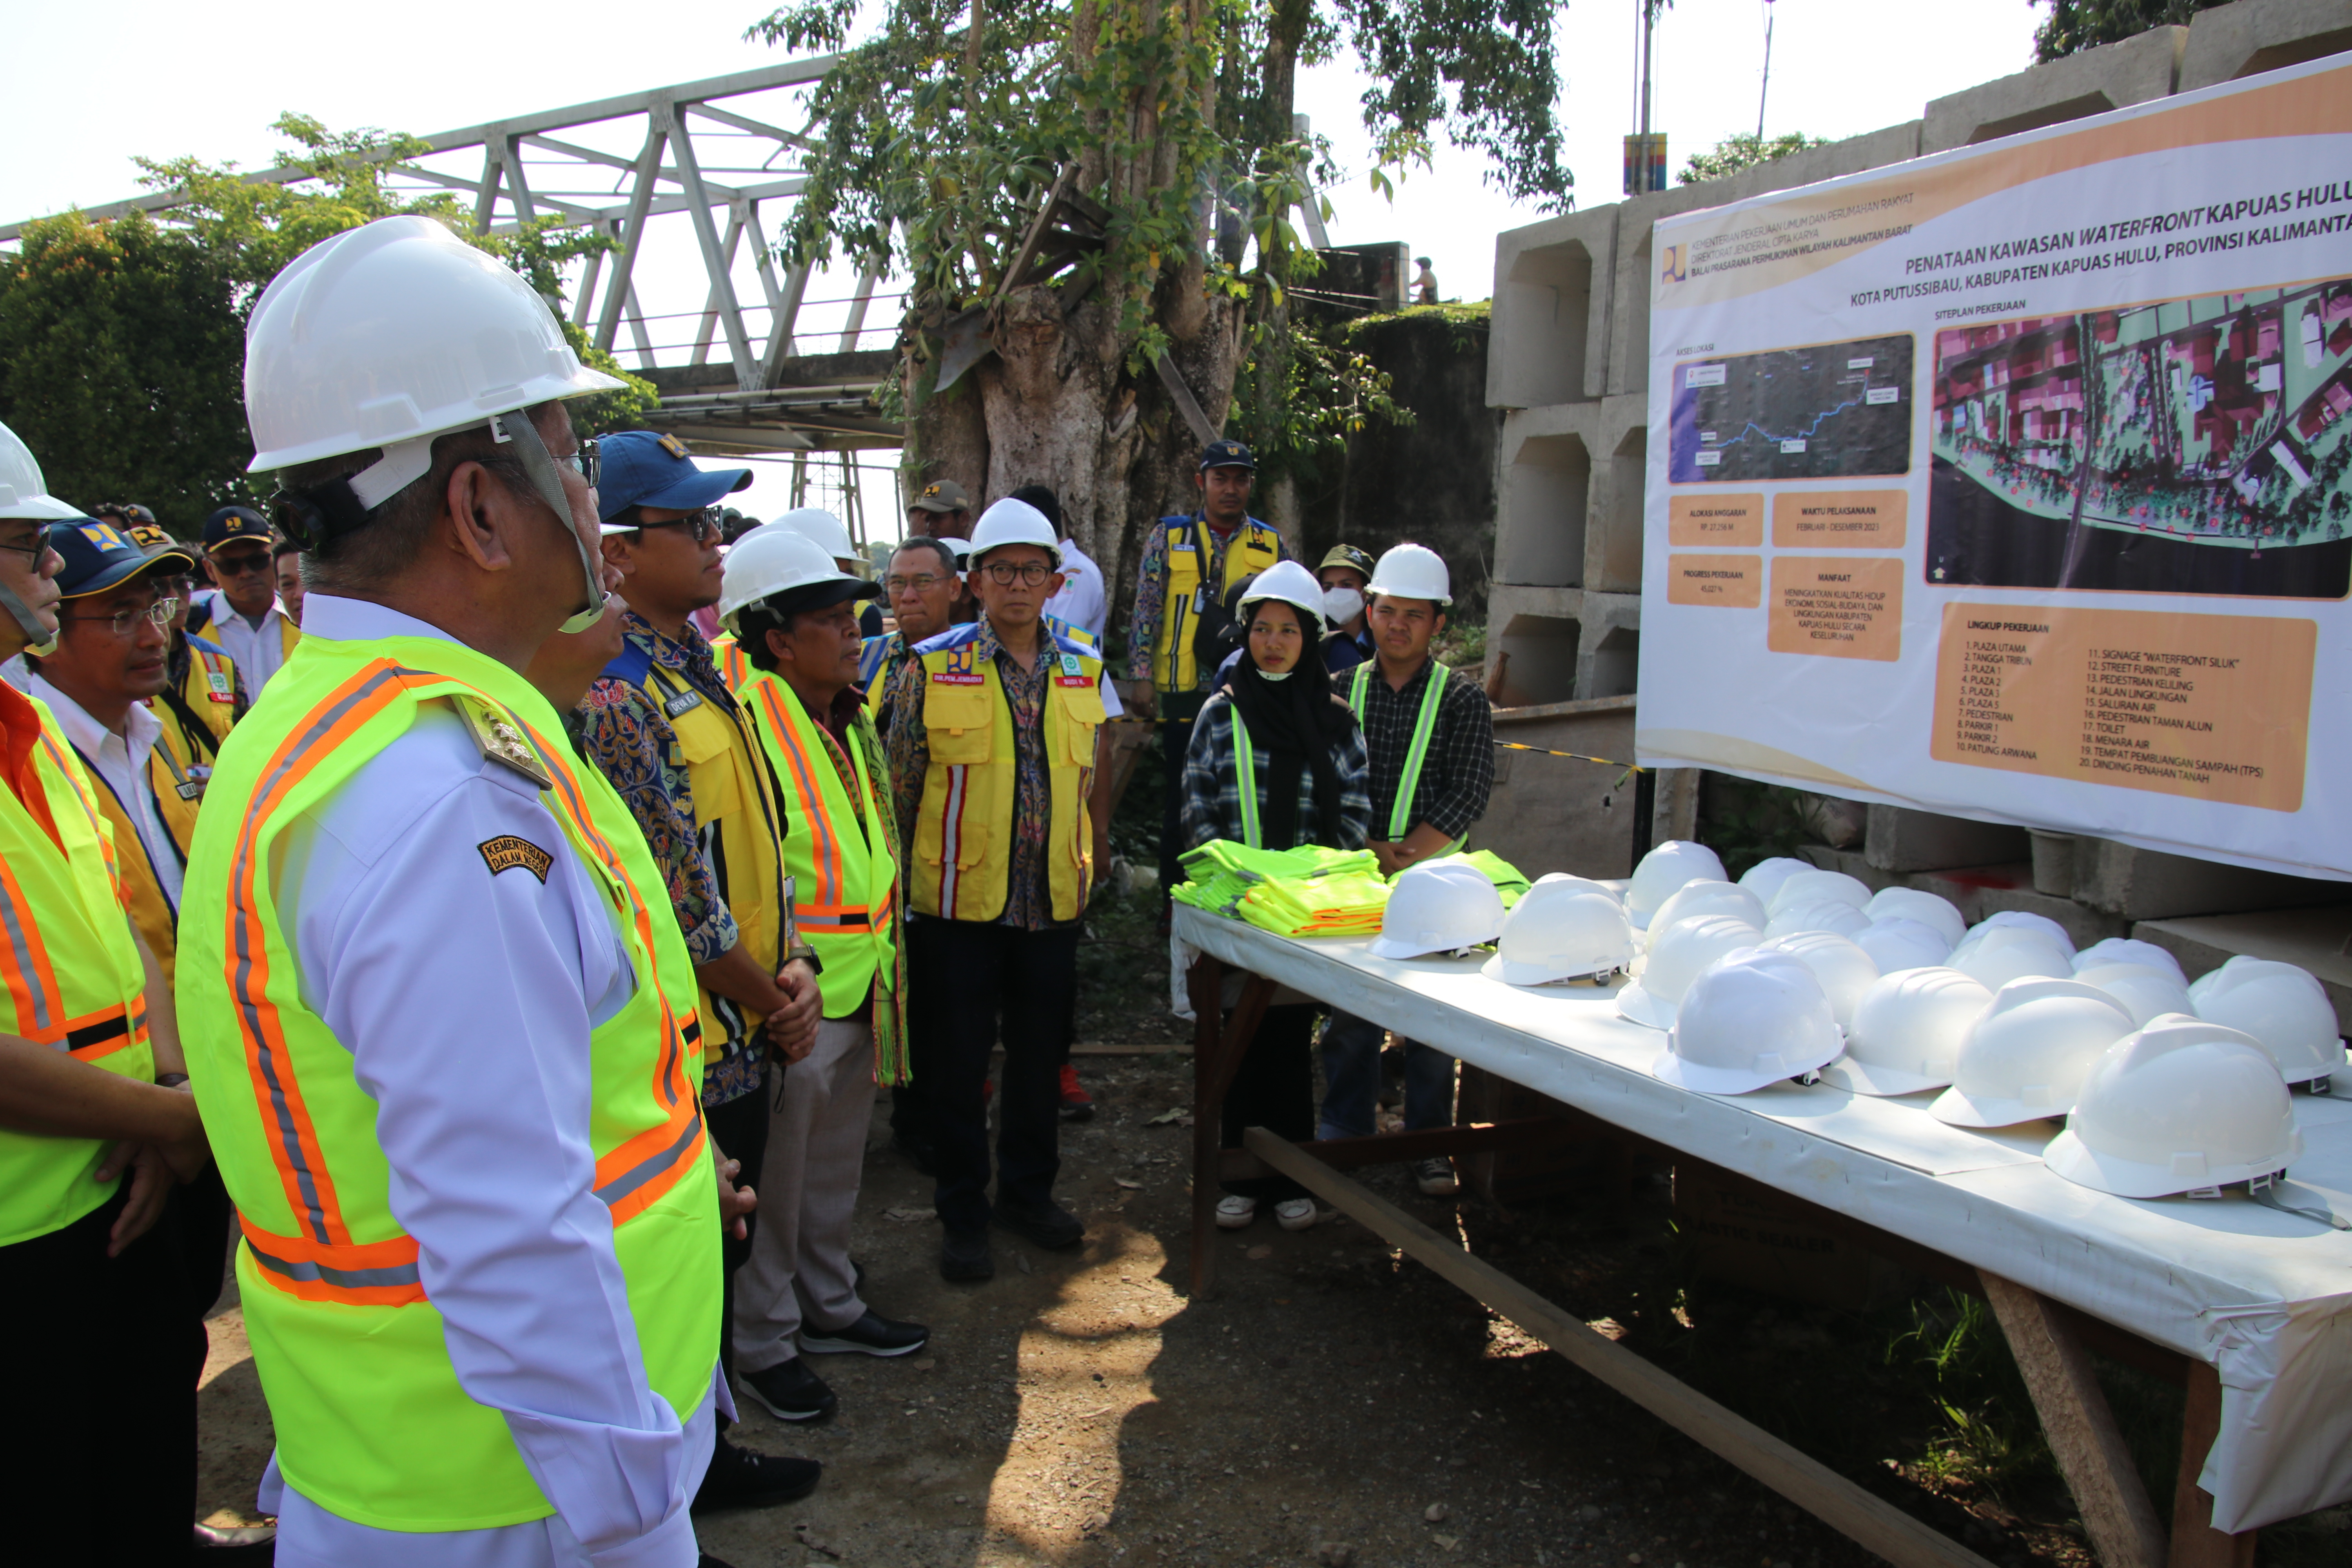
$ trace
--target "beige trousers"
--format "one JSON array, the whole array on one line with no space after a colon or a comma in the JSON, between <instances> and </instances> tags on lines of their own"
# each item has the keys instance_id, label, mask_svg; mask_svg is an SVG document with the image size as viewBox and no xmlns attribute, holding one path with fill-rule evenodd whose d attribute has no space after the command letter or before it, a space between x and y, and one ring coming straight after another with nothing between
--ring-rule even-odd
<instances>
[{"instance_id":1,"label":"beige trousers","mask_svg":"<svg viewBox=\"0 0 2352 1568\"><path fill-rule=\"evenodd\" d=\"M870 1026L864 1021L823 1020L811 1055L782 1068L780 1088L772 1090L768 1144L757 1184L758 1203L751 1258L738 1274L734 1330L737 1366L747 1373L764 1370L797 1356L796 1336L806 1323L815 1331L838 1330L856 1321L866 1310L855 1287L849 1252L853 1215L861 1183L864 1152L876 1092Z\"/></svg>"}]
</instances>

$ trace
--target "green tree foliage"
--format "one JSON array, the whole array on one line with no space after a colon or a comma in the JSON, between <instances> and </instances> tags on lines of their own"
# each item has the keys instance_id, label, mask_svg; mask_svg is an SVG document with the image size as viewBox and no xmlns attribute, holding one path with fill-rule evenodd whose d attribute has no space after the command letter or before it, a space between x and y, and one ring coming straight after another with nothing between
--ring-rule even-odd
<instances>
[{"instance_id":1,"label":"green tree foliage","mask_svg":"<svg viewBox=\"0 0 2352 1568\"><path fill-rule=\"evenodd\" d=\"M2086 49L2121 41L2160 26L2189 24L2197 12L2225 4L2230 0L2032 0L2033 4L2048 5L2049 14L2037 28L2033 38L2036 62L2049 62Z\"/></svg>"},{"instance_id":2,"label":"green tree foliage","mask_svg":"<svg viewBox=\"0 0 2352 1568\"><path fill-rule=\"evenodd\" d=\"M245 319L272 278L317 241L382 216L415 214L437 219L518 271L561 311L560 269L568 259L611 242L539 221L510 236L473 235L467 213L450 192L407 197L388 188L384 176L428 149L420 139L377 131L333 132L315 120L289 112L272 125L289 143L281 163L304 172L297 183L248 183L234 164L139 159L144 186L179 198L158 220L141 213L102 223L71 213L33 226L18 256L0 258L0 416L31 446L57 493L79 504L136 500L184 535L215 506L257 499L244 467L252 455L241 401ZM574 418L590 430L630 424L654 399L653 388L591 348L578 328L564 328L584 361L627 382L626 389L574 404Z\"/></svg>"},{"instance_id":3,"label":"green tree foliage","mask_svg":"<svg viewBox=\"0 0 2352 1568\"><path fill-rule=\"evenodd\" d=\"M1737 132L1720 142L1709 152L1692 154L1676 176L1677 182L1685 184L1727 177L1749 168L1828 143L1827 140L1794 132L1768 139L1750 132Z\"/></svg>"}]
</instances>

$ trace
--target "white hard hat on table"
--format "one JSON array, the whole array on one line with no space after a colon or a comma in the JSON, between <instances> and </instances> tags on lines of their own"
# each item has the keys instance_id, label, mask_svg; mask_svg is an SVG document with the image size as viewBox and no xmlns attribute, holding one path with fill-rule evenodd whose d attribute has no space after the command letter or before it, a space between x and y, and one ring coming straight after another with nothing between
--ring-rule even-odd
<instances>
[{"instance_id":1,"label":"white hard hat on table","mask_svg":"<svg viewBox=\"0 0 2352 1568\"><path fill-rule=\"evenodd\" d=\"M1738 880L1738 884L1755 893L1769 910L1775 894L1781 884L1791 875L1816 868L1809 861L1787 857L1775 857L1761 860L1750 868Z\"/></svg>"},{"instance_id":2,"label":"white hard hat on table","mask_svg":"<svg viewBox=\"0 0 2352 1568\"><path fill-rule=\"evenodd\" d=\"M799 508L785 512L768 526L782 526L795 531L817 543L834 559L856 559L858 553L843 521L831 511L817 508Z\"/></svg>"},{"instance_id":3,"label":"white hard hat on table","mask_svg":"<svg viewBox=\"0 0 2352 1568\"><path fill-rule=\"evenodd\" d=\"M1636 930L1645 930L1655 911L1685 883L1696 879L1726 880L1723 865L1713 850L1695 841L1668 840L1647 852L1634 869L1624 898L1628 912Z\"/></svg>"},{"instance_id":4,"label":"white hard hat on table","mask_svg":"<svg viewBox=\"0 0 2352 1568\"><path fill-rule=\"evenodd\" d=\"M1880 976L1877 967L1865 950L1842 935L1822 931L1807 931L1768 939L1761 946L1763 951L1786 953L1802 962L1814 975L1831 1004L1832 1015L1840 1029L1846 1029L1860 1001Z\"/></svg>"},{"instance_id":5,"label":"white hard hat on table","mask_svg":"<svg viewBox=\"0 0 2352 1568\"><path fill-rule=\"evenodd\" d=\"M2042 931L2020 925L1988 929L1954 950L1948 959L1949 965L1971 975L1997 992L2011 981L2030 977L2066 978L2074 974L2069 956Z\"/></svg>"},{"instance_id":6,"label":"white hard hat on table","mask_svg":"<svg viewBox=\"0 0 2352 1568\"><path fill-rule=\"evenodd\" d=\"M1696 878L1678 888L1661 903L1645 930L1644 950L1654 943L1660 933L1680 921L1705 915L1727 915L1760 929L1765 924L1764 904L1752 891L1733 883L1705 878Z\"/></svg>"},{"instance_id":7,"label":"white hard hat on table","mask_svg":"<svg viewBox=\"0 0 2352 1568\"><path fill-rule=\"evenodd\" d=\"M1653 1060L1650 1071L1660 1079L1703 1094L1744 1094L1820 1069L1837 1058L1843 1048L1843 1037L1814 972L1792 954L1760 949L1726 956L1697 977L1682 998L1664 1051Z\"/></svg>"},{"instance_id":8,"label":"white hard hat on table","mask_svg":"<svg viewBox=\"0 0 2352 1568\"><path fill-rule=\"evenodd\" d=\"M1857 879L1842 872L1810 869L1793 874L1781 882L1767 908L1770 914L1804 903L1826 900L1847 903L1858 910L1865 910L1873 896L1869 888Z\"/></svg>"},{"instance_id":9,"label":"white hard hat on table","mask_svg":"<svg viewBox=\"0 0 2352 1568\"><path fill-rule=\"evenodd\" d=\"M2285 1081L2294 1085L2315 1081L2345 1070L2346 1055L2335 1009L2324 987L2311 973L2294 964L2240 953L2200 978L2185 992L2197 1016L2248 1034L2277 1060Z\"/></svg>"},{"instance_id":10,"label":"white hard hat on table","mask_svg":"<svg viewBox=\"0 0 2352 1568\"><path fill-rule=\"evenodd\" d=\"M1882 975L1913 968L1942 966L1949 957L1950 944L1938 930L1923 922L1897 916L1874 918L1869 924L1852 935L1851 940L1873 959Z\"/></svg>"},{"instance_id":11,"label":"white hard hat on table","mask_svg":"<svg viewBox=\"0 0 2352 1568\"><path fill-rule=\"evenodd\" d=\"M1402 959L1455 951L1494 941L1504 924L1505 911L1498 889L1486 877L1471 866L1423 864L1408 868L1395 878L1384 910L1381 935L1370 945L1372 954L1387 958Z\"/></svg>"},{"instance_id":12,"label":"white hard hat on table","mask_svg":"<svg viewBox=\"0 0 2352 1568\"><path fill-rule=\"evenodd\" d=\"M1319 635L1323 624L1322 590L1307 569L1298 563L1285 560L1258 574L1238 603L1244 611L1252 605L1272 599L1291 605L1301 611L1306 626Z\"/></svg>"},{"instance_id":13,"label":"white hard hat on table","mask_svg":"<svg viewBox=\"0 0 2352 1568\"><path fill-rule=\"evenodd\" d=\"M2188 979L2177 958L2168 950L2151 942L2134 939L2108 937L2077 952L2073 961L2076 972L2104 964L2126 963L2158 969L2186 986Z\"/></svg>"},{"instance_id":14,"label":"white hard hat on table","mask_svg":"<svg viewBox=\"0 0 2352 1568\"><path fill-rule=\"evenodd\" d=\"M80 517L85 515L78 509L47 493L41 468L25 442L5 425L0 425L0 519L53 521Z\"/></svg>"},{"instance_id":15,"label":"white hard hat on table","mask_svg":"<svg viewBox=\"0 0 2352 1568\"><path fill-rule=\"evenodd\" d=\"M1861 997L1847 1029L1846 1054L1822 1072L1823 1082L1867 1096L1896 1096L1943 1088L1953 1082L1961 1044L1979 1016L1992 1004L1992 993L1973 979L1948 967L1923 967L1885 974Z\"/></svg>"},{"instance_id":16,"label":"white hard hat on table","mask_svg":"<svg viewBox=\"0 0 2352 1568\"><path fill-rule=\"evenodd\" d=\"M1651 948L1641 976L1620 992L1615 1000L1619 1015L1643 1026L1664 1030L1673 1026L1677 1009L1691 984L1713 963L1733 951L1759 944L1764 936L1755 927L1735 918L1717 915L1680 921L1666 928Z\"/></svg>"},{"instance_id":17,"label":"white hard hat on table","mask_svg":"<svg viewBox=\"0 0 2352 1568\"><path fill-rule=\"evenodd\" d=\"M981 515L971 536L969 556L975 563L992 550L1013 544L1031 544L1046 551L1056 571L1063 558L1056 531L1042 512L1028 503L1008 498L992 502Z\"/></svg>"},{"instance_id":18,"label":"white hard hat on table","mask_svg":"<svg viewBox=\"0 0 2352 1568\"><path fill-rule=\"evenodd\" d=\"M1433 601L1442 607L1451 605L1450 574L1444 560L1435 552L1417 543L1406 542L1392 547L1379 557L1367 593L1368 596L1388 595Z\"/></svg>"},{"instance_id":19,"label":"white hard hat on table","mask_svg":"<svg viewBox=\"0 0 2352 1568\"><path fill-rule=\"evenodd\" d=\"M296 258L265 289L247 323L244 385L247 413L256 452L248 471L263 473L373 448L383 453L371 466L340 482L362 513L373 510L431 469L434 437L480 426L521 460L534 490L569 528L570 506L543 441L529 420L503 417L547 402L622 388L624 383L582 365L546 301L518 274L429 217L385 217L323 239ZM565 630L584 630L603 611L602 569L583 540L579 548L590 603L565 623ZM356 525L347 512L336 532Z\"/></svg>"},{"instance_id":20,"label":"white hard hat on table","mask_svg":"<svg viewBox=\"0 0 2352 1568\"><path fill-rule=\"evenodd\" d=\"M2158 1017L2169 1013L2195 1014L2189 989L2169 974L2139 964L2119 963L2097 964L2075 972L2074 978L2107 993L2120 1002L2132 1016L2136 1026L2143 1027Z\"/></svg>"},{"instance_id":21,"label":"white hard hat on table","mask_svg":"<svg viewBox=\"0 0 2352 1568\"><path fill-rule=\"evenodd\" d=\"M2070 933L2057 921L2024 910L2000 910L1972 926L1955 947L1955 956L1963 954L1995 931L2019 929L2035 931L2047 938L2071 959L2075 952L2075 945Z\"/></svg>"},{"instance_id":22,"label":"white hard hat on table","mask_svg":"<svg viewBox=\"0 0 2352 1568\"><path fill-rule=\"evenodd\" d=\"M2059 1115L2074 1108L2082 1081L2105 1048L2133 1030L2130 1014L2111 995L2073 979L2030 977L2002 984L1961 1043L1952 1085L1928 1107L1938 1119L1961 1127L2001 1127Z\"/></svg>"},{"instance_id":23,"label":"white hard hat on table","mask_svg":"<svg viewBox=\"0 0 2352 1568\"><path fill-rule=\"evenodd\" d=\"M1635 939L1621 903L1602 888L1579 879L1537 881L1507 914L1496 942L1496 952L1481 970L1489 978L1519 986L1547 985L1577 979L1603 978L1632 962Z\"/></svg>"},{"instance_id":24,"label":"white hard hat on table","mask_svg":"<svg viewBox=\"0 0 2352 1568\"><path fill-rule=\"evenodd\" d=\"M1766 935L1777 937L1807 931L1822 931L1851 938L1868 927L1871 919L1860 909L1846 900L1835 899L1817 899L1790 904L1771 916L1764 928Z\"/></svg>"},{"instance_id":25,"label":"white hard hat on table","mask_svg":"<svg viewBox=\"0 0 2352 1568\"><path fill-rule=\"evenodd\" d=\"M1920 889L1899 886L1879 889L1864 906L1864 911L1874 921L1886 918L1899 918L1928 925L1941 933L1947 952L1958 945L1967 933L1967 924L1958 909L1947 899Z\"/></svg>"},{"instance_id":26,"label":"white hard hat on table","mask_svg":"<svg viewBox=\"0 0 2352 1568\"><path fill-rule=\"evenodd\" d=\"M823 545L794 530L779 525L767 525L746 535L728 553L724 561L721 593L717 606L719 621L731 632L739 633L739 616L743 608L791 589L825 583L856 584L867 588L876 586L858 577L842 572Z\"/></svg>"},{"instance_id":27,"label":"white hard hat on table","mask_svg":"<svg viewBox=\"0 0 2352 1568\"><path fill-rule=\"evenodd\" d=\"M2051 1171L2081 1185L2127 1197L2150 1199L2271 1178L2303 1155L2304 1146L2287 1087L2269 1053L2242 1032L2184 1015L2167 1015L2106 1049L2089 1072L2065 1129L2048 1145L2043 1157Z\"/></svg>"}]
</instances>

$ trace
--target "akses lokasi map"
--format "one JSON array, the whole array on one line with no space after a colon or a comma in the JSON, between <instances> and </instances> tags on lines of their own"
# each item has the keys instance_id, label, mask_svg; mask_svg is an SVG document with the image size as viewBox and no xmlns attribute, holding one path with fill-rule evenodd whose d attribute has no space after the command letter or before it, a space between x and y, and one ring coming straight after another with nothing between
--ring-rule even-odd
<instances>
[{"instance_id":1,"label":"akses lokasi map","mask_svg":"<svg viewBox=\"0 0 2352 1568\"><path fill-rule=\"evenodd\" d=\"M1909 470L1912 414L1913 338L1906 334L1685 363L1676 366L1671 429L1671 479L1677 483L1903 475Z\"/></svg>"}]
</instances>

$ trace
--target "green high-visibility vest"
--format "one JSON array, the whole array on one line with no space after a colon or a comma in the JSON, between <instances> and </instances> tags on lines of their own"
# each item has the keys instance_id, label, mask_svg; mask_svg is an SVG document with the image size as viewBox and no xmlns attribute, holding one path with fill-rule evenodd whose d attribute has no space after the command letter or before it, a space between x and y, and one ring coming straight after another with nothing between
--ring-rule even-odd
<instances>
[{"instance_id":1,"label":"green high-visibility vest","mask_svg":"<svg viewBox=\"0 0 2352 1568\"><path fill-rule=\"evenodd\" d=\"M381 1530L448 1531L500 1526L551 1515L500 1414L467 1395L449 1360L444 1321L420 1280L418 1243L401 1229L389 1203L390 1168L375 1135L377 1104L357 1082L352 1053L306 1004L280 911L273 851L282 834L410 729L428 702L457 705L499 742L525 749L552 784L541 799L601 896L637 984L630 1000L586 1037L592 1095L584 1127L649 1385L683 1419L711 1390L720 1317L720 1229L699 1100L701 1051L695 975L660 875L633 816L600 773L575 766L553 710L517 672L463 645L423 637L347 641L310 637L297 647L260 702L224 743L191 853L184 907L213 913L186 922L178 973L179 1016L198 1105L245 1234L236 1261L247 1328L274 1422L278 1466L290 1486L332 1513Z\"/></svg>"},{"instance_id":2,"label":"green high-visibility vest","mask_svg":"<svg viewBox=\"0 0 2352 1568\"><path fill-rule=\"evenodd\" d=\"M1418 786L1450 674L1447 668L1432 659L1429 668L1429 678L1418 711L1389 823L1387 841L1395 842L1404 837L1412 826ZM1355 666L1349 701L1360 724L1364 721L1370 679L1378 661L1374 658Z\"/></svg>"},{"instance_id":3,"label":"green high-visibility vest","mask_svg":"<svg viewBox=\"0 0 2352 1568\"><path fill-rule=\"evenodd\" d=\"M54 839L14 791L0 785L0 1026L5 1032L138 1081L153 1081L153 1064L143 1004L144 972L130 931L116 851L92 785L46 705L11 692L10 699L32 706L41 722L31 766L58 836ZM0 1245L15 1244L58 1231L100 1206L116 1188L94 1179L111 1140L46 1135L0 1129Z\"/></svg>"}]
</instances>

